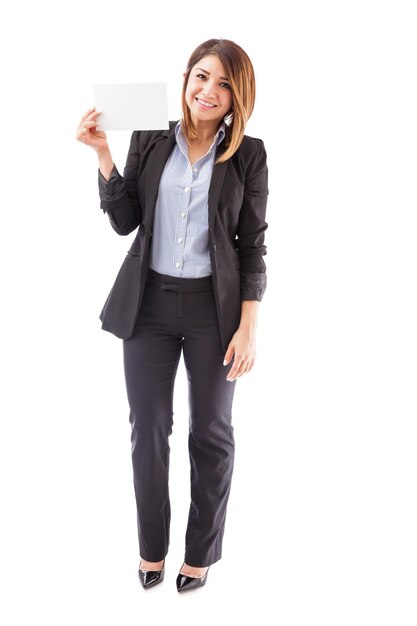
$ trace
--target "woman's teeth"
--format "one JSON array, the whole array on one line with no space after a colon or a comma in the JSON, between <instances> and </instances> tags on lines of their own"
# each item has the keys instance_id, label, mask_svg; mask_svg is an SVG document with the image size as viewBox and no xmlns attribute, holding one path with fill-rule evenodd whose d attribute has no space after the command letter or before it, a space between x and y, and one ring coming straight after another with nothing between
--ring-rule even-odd
<instances>
[{"instance_id":1,"label":"woman's teeth","mask_svg":"<svg viewBox=\"0 0 417 626\"><path fill-rule=\"evenodd\" d=\"M197 98L197 101L204 106L208 107L209 108L213 108L217 105L214 105L205 101L201 99Z\"/></svg>"}]
</instances>

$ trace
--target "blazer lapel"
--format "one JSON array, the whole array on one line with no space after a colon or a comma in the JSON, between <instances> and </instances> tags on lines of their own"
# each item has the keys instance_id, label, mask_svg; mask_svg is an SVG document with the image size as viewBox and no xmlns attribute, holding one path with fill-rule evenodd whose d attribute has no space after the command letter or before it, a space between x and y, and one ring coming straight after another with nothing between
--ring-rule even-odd
<instances>
[{"instance_id":1,"label":"blazer lapel","mask_svg":"<svg viewBox=\"0 0 417 626\"><path fill-rule=\"evenodd\" d=\"M228 163L227 161L218 164L214 164L211 180L208 193L208 213L209 231L213 232L215 218L226 171ZM225 137L217 147L214 161L225 151Z\"/></svg>"},{"instance_id":2,"label":"blazer lapel","mask_svg":"<svg viewBox=\"0 0 417 626\"><path fill-rule=\"evenodd\" d=\"M152 229L154 215L160 180L163 170L175 144L175 126L177 122L171 122L170 129L163 132L149 157L148 167L147 168L149 172L148 179L146 183L146 219L148 228Z\"/></svg>"}]
</instances>

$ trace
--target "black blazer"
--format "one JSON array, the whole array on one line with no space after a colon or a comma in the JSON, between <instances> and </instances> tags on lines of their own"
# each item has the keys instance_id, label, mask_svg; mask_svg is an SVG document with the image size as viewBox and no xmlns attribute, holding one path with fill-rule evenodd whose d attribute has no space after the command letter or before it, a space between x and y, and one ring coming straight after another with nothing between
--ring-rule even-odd
<instances>
[{"instance_id":1,"label":"black blazer","mask_svg":"<svg viewBox=\"0 0 417 626\"><path fill-rule=\"evenodd\" d=\"M242 300L262 300L266 285L266 276L264 234L267 227L265 219L268 191L268 172L265 149L262 140L245 135L241 144L233 156L225 162L214 165L208 197L209 245L214 289L222 346L225 351L240 322ZM149 131L133 131L125 168L122 177L115 166L107 183L98 169L100 207L107 215L114 230L120 235L127 235L139 226L138 231L128 251L100 314L103 329L125 340L132 335L144 291L149 260L154 214L160 180L164 167L175 144L175 126L178 121L171 121L169 130ZM217 147L216 158L225 148L225 137Z\"/></svg>"}]
</instances>

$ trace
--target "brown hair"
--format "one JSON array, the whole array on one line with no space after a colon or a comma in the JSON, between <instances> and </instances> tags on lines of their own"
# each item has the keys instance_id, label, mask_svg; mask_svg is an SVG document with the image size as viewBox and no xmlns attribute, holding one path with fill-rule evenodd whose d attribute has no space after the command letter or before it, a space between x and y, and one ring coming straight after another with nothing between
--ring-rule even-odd
<instances>
[{"instance_id":1,"label":"brown hair","mask_svg":"<svg viewBox=\"0 0 417 626\"><path fill-rule=\"evenodd\" d=\"M186 138L189 142L198 136L192 123L190 111L185 98L186 89L191 70L203 57L210 55L216 55L223 65L230 83L232 98L232 105L230 110L223 118L226 124L226 132L225 141L226 149L216 161L218 163L225 161L231 157L239 147L243 139L246 124L253 111L255 102L255 79L254 70L250 59L244 50L234 42L226 39L209 39L198 46L191 55L185 72L182 94L182 127Z\"/></svg>"}]
</instances>

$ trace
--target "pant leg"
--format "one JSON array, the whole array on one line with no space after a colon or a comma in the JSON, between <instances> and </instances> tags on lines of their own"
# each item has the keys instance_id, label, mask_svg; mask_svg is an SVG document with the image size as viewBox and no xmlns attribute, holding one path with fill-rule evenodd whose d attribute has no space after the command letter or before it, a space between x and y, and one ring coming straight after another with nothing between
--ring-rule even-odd
<instances>
[{"instance_id":1,"label":"pant leg","mask_svg":"<svg viewBox=\"0 0 417 626\"><path fill-rule=\"evenodd\" d=\"M177 332L175 322L176 294L164 291L152 285L146 285L145 292L134 333L129 339L123 341L123 357L127 392L130 409L129 419L131 426L131 444L134 486L136 503L140 558L151 561L159 561L165 558L169 544L169 531L171 514L168 485L170 448L168 438L172 431L173 421L173 394L175 377L181 352L182 338Z\"/></svg>"},{"instance_id":2,"label":"pant leg","mask_svg":"<svg viewBox=\"0 0 417 626\"><path fill-rule=\"evenodd\" d=\"M228 382L226 376L232 365L223 366L224 355L221 343L213 291L193 294L182 294L184 301L183 310L184 358L188 379L190 416L189 425L189 449L191 476L191 501L186 536L185 559L187 564L198 567L205 567L219 560L222 553L222 543L225 526L227 504L230 492L235 450L232 421L232 405L236 381Z\"/></svg>"}]
</instances>

